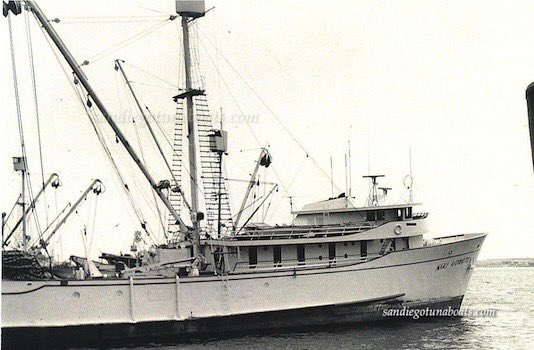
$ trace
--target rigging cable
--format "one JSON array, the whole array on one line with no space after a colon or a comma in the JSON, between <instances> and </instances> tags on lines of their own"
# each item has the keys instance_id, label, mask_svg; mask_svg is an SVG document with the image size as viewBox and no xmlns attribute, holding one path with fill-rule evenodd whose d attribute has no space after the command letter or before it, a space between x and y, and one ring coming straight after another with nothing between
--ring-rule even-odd
<instances>
[{"instance_id":1,"label":"rigging cable","mask_svg":"<svg viewBox=\"0 0 534 350\"><path fill-rule=\"evenodd\" d=\"M150 236L149 228L141 212L137 207L131 193L128 188L123 176L118 167L99 129L92 117L90 111L89 111L83 98L83 94L79 91L71 80L69 74L63 65L58 55L49 39L44 31L44 28L40 27L41 30L48 44L71 87L84 109L89 120L106 155L108 160L112 167L122 188L123 188L125 195L137 217L143 230Z\"/></svg>"},{"instance_id":2,"label":"rigging cable","mask_svg":"<svg viewBox=\"0 0 534 350\"><path fill-rule=\"evenodd\" d=\"M29 199L32 200L33 198L33 192L29 175L29 169L27 159L22 118L22 114L20 104L20 97L18 85L18 81L16 67L16 61L14 44L12 23L11 18L11 14L9 11L8 15L8 19L9 35L11 55L12 65L12 75L15 94L16 106L17 118L18 122L19 136L22 156L24 157L25 167L26 167L25 171L28 176L26 176L26 181L28 185ZM37 231L41 239L42 238L42 234L39 223L38 216L35 210L32 211ZM22 198L22 201L25 201L25 198ZM23 241L25 238L23 236ZM21 215L25 215L24 213Z\"/></svg>"},{"instance_id":3,"label":"rigging cable","mask_svg":"<svg viewBox=\"0 0 534 350\"><path fill-rule=\"evenodd\" d=\"M144 73L154 78L155 79L160 81L166 84L175 89L179 88L178 85L173 84L170 82L138 66L128 62L123 62L126 64L131 67Z\"/></svg>"},{"instance_id":4,"label":"rigging cable","mask_svg":"<svg viewBox=\"0 0 534 350\"><path fill-rule=\"evenodd\" d=\"M244 78L234 66L218 49L211 41L210 39L206 37L207 41L210 43L229 66L244 83L255 96L272 115L275 119L282 127L286 132L301 149L305 153L306 157L310 159L314 164L326 178L331 178L328 174L310 154L303 145L285 125L273 110L269 106L261 96L256 91ZM335 183L334 185L337 191L342 191Z\"/></svg>"},{"instance_id":5,"label":"rigging cable","mask_svg":"<svg viewBox=\"0 0 534 350\"><path fill-rule=\"evenodd\" d=\"M126 46L131 44L136 41L141 39L157 30L161 28L174 19L175 18L171 16L171 17L162 22L148 28L120 42L105 49L98 53L83 60L81 66L86 65L92 62L95 62L109 55Z\"/></svg>"},{"instance_id":6,"label":"rigging cable","mask_svg":"<svg viewBox=\"0 0 534 350\"><path fill-rule=\"evenodd\" d=\"M26 30L28 51L29 55L29 60L32 83L35 110L37 131L39 156L41 176L41 184L44 189L45 184L44 175L43 156L42 151L41 130L40 125L39 106L37 92L36 78L34 61L31 28L29 23L27 11L24 11L24 17ZM46 192L44 192L43 195L45 206L45 214L47 226L49 222L47 201Z\"/></svg>"},{"instance_id":7,"label":"rigging cable","mask_svg":"<svg viewBox=\"0 0 534 350\"><path fill-rule=\"evenodd\" d=\"M242 109L236 98L231 91L231 89L219 70L212 57L207 50L203 42L201 37L198 38L207 55L211 62L214 66L223 83L226 88L226 90L230 95L241 114L244 114ZM258 136L254 130L248 122L246 118L244 120L246 125L252 134L257 143L260 148L258 149L263 149L261 142ZM274 173L281 185L286 195L289 195L288 187L285 185L275 167L272 167Z\"/></svg>"},{"instance_id":8,"label":"rigging cable","mask_svg":"<svg viewBox=\"0 0 534 350\"><path fill-rule=\"evenodd\" d=\"M135 119L134 115L132 115L132 120L134 127L138 144L141 157L143 163L147 164L146 159L144 154L143 145L142 145L140 136L136 120ZM167 235L165 229L165 225L162 217L162 213L157 201L156 195L154 191L149 191L153 194L152 195L156 209L158 214L158 218L165 238L167 241ZM164 157L165 161L167 160Z\"/></svg>"}]
</instances>

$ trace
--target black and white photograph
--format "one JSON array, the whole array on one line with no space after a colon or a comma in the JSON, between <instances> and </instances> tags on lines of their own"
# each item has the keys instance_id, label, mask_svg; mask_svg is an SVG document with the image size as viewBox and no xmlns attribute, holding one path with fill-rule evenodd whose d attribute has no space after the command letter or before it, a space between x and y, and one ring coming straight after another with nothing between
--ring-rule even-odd
<instances>
[{"instance_id":1,"label":"black and white photograph","mask_svg":"<svg viewBox=\"0 0 534 350\"><path fill-rule=\"evenodd\" d=\"M0 21L0 205L2 236L1 283L1 349L303 349L534 349L534 0L3 0Z\"/></svg>"}]
</instances>

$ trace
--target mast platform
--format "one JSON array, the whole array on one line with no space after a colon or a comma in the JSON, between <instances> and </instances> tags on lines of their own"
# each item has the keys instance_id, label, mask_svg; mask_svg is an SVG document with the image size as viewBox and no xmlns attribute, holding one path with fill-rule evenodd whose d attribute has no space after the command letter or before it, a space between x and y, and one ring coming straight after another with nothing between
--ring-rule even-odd
<instances>
[{"instance_id":1,"label":"mast platform","mask_svg":"<svg viewBox=\"0 0 534 350\"><path fill-rule=\"evenodd\" d=\"M176 102L181 99L184 99L190 96L192 97L195 96L201 96L205 95L205 90L199 89L191 89L189 90L184 92L177 95L173 97L174 102Z\"/></svg>"}]
</instances>

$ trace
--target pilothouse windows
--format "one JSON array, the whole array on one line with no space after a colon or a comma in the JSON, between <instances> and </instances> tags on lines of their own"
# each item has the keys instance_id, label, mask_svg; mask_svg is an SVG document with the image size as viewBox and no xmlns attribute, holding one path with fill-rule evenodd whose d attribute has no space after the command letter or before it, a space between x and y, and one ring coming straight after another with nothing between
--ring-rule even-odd
<instances>
[{"instance_id":1,"label":"pilothouse windows","mask_svg":"<svg viewBox=\"0 0 534 350\"><path fill-rule=\"evenodd\" d=\"M370 210L372 211L367 211L366 216L367 214L367 221L375 221L376 219L376 211L374 211Z\"/></svg>"},{"instance_id":2,"label":"pilothouse windows","mask_svg":"<svg viewBox=\"0 0 534 350\"><path fill-rule=\"evenodd\" d=\"M377 213L377 220L385 220L385 210L378 210Z\"/></svg>"}]
</instances>

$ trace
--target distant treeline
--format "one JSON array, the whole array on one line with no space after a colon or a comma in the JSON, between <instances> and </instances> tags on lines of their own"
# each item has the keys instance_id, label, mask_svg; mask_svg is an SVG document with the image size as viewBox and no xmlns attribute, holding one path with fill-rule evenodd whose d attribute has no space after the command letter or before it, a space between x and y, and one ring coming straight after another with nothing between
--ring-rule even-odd
<instances>
[{"instance_id":1,"label":"distant treeline","mask_svg":"<svg viewBox=\"0 0 534 350\"><path fill-rule=\"evenodd\" d=\"M476 263L476 267L534 267L534 258L511 258L509 259L493 259L481 260Z\"/></svg>"}]
</instances>

